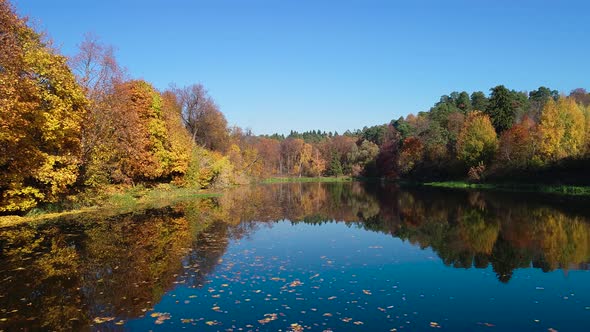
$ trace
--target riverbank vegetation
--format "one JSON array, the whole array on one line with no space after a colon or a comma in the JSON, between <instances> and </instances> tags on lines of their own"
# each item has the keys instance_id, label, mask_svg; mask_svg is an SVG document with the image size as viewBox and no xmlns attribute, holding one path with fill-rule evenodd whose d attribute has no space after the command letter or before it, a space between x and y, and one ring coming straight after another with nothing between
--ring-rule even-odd
<instances>
[{"instance_id":1,"label":"riverbank vegetation","mask_svg":"<svg viewBox=\"0 0 590 332\"><path fill-rule=\"evenodd\" d=\"M109 218L124 214L133 214L142 213L148 210L159 209L196 200L220 196L221 192L202 190L195 188L180 187L168 184L161 184L154 187L146 187L141 185L119 188L107 187L101 198L94 197L95 203L78 206L64 206L60 204L44 204L30 210L25 215L7 215L0 217L0 228L9 227L24 223L28 224L43 223L60 218L74 218L88 219Z\"/></svg>"},{"instance_id":2,"label":"riverbank vegetation","mask_svg":"<svg viewBox=\"0 0 590 332\"><path fill-rule=\"evenodd\" d=\"M590 184L590 177L586 171L590 157L590 95L583 89L575 89L567 96L545 87L527 93L511 90L501 85L492 88L489 96L481 92L454 92L444 96L428 111L400 118L391 122L341 134L316 130L301 133L258 135L239 127L229 127L225 117L204 86L197 84L160 91L147 81L131 77L118 63L112 47L101 42L97 36L88 35L80 42L77 54L66 57L55 48L49 38L33 30L23 18L18 17L8 0L0 0L0 29L3 33L0 48L0 207L0 214L23 214L38 208L70 209L93 205L137 187L156 188L163 184L191 190L218 188L266 179L270 182L282 181L286 178L310 178L337 181L354 177L397 179L410 179L415 181L466 180L475 183L508 179L530 183Z\"/></svg>"},{"instance_id":3,"label":"riverbank vegetation","mask_svg":"<svg viewBox=\"0 0 590 332\"><path fill-rule=\"evenodd\" d=\"M433 182L421 183L417 185L424 186L446 188L489 190L498 191L519 192L540 193L566 195L579 196L590 196L590 186L555 185L532 184L514 183L472 183L464 181L444 181L442 182Z\"/></svg>"}]
</instances>

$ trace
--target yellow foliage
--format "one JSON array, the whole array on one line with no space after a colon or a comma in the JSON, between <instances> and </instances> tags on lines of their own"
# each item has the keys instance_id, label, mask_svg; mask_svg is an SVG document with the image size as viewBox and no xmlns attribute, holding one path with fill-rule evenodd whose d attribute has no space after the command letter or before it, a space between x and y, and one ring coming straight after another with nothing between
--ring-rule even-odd
<instances>
[{"instance_id":1,"label":"yellow foliage","mask_svg":"<svg viewBox=\"0 0 590 332\"><path fill-rule=\"evenodd\" d=\"M583 153L588 154L590 153L590 105L584 107L580 104L579 106L585 118L585 132L584 141L585 139Z\"/></svg>"},{"instance_id":2,"label":"yellow foliage","mask_svg":"<svg viewBox=\"0 0 590 332\"><path fill-rule=\"evenodd\" d=\"M496 222L487 222L481 212L475 209L466 211L462 221L459 225L459 233L462 239L469 249L476 253L491 254L500 230L500 225Z\"/></svg>"},{"instance_id":3,"label":"yellow foliage","mask_svg":"<svg viewBox=\"0 0 590 332\"><path fill-rule=\"evenodd\" d=\"M218 152L211 151L199 146L195 146L193 149L192 156L188 169L184 178L185 182L185 185L200 188L207 188L230 185L234 183L233 176L234 169L228 157L222 155Z\"/></svg>"},{"instance_id":4,"label":"yellow foliage","mask_svg":"<svg viewBox=\"0 0 590 332\"><path fill-rule=\"evenodd\" d=\"M457 153L459 158L471 166L476 165L480 162L486 162L490 160L498 147L498 139L494 128L488 116L478 111L474 111L469 113L459 134L457 145Z\"/></svg>"},{"instance_id":5,"label":"yellow foliage","mask_svg":"<svg viewBox=\"0 0 590 332\"><path fill-rule=\"evenodd\" d=\"M3 193L2 202L2 206L0 207L0 211L25 211L30 209L36 206L38 202L42 200L45 196L39 189L32 187L29 186L21 188L14 188L7 190Z\"/></svg>"},{"instance_id":6,"label":"yellow foliage","mask_svg":"<svg viewBox=\"0 0 590 332\"><path fill-rule=\"evenodd\" d=\"M81 126L87 103L82 90L77 84L75 78L68 67L66 58L58 54L44 43L39 35L13 14L5 3L0 3L2 13L0 22L3 32L3 41L0 45L0 53L7 56L0 56L0 98L0 144L2 151L0 158L0 166L3 170L0 175L0 211L22 211L27 210L44 201L54 201L59 195L66 194L70 186L77 180L79 159L81 152Z\"/></svg>"},{"instance_id":7,"label":"yellow foliage","mask_svg":"<svg viewBox=\"0 0 590 332\"><path fill-rule=\"evenodd\" d=\"M550 99L544 106L539 127L540 143L539 152L542 158L553 161L568 157L575 157L584 152L584 146L586 135L586 120L581 110L572 98L566 98L562 97L556 102Z\"/></svg>"},{"instance_id":8,"label":"yellow foliage","mask_svg":"<svg viewBox=\"0 0 590 332\"><path fill-rule=\"evenodd\" d=\"M49 186L49 192L46 197L47 201L55 201L60 193L66 192L68 186L72 185L76 182L78 174L78 164L77 159L66 156L55 156L47 155L44 163L40 168L37 177L38 180Z\"/></svg>"}]
</instances>

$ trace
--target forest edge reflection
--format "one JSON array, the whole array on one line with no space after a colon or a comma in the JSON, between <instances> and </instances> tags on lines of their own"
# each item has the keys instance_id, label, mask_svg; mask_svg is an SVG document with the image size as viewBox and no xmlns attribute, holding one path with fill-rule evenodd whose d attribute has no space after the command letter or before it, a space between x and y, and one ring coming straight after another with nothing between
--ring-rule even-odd
<instances>
[{"instance_id":1,"label":"forest edge reflection","mask_svg":"<svg viewBox=\"0 0 590 332\"><path fill-rule=\"evenodd\" d=\"M112 324L142 315L159 301L165 293L175 286L187 266L193 267L190 277L182 280L198 287L203 286L209 273L214 270L231 241L249 236L259 228L286 220L296 223L319 224L330 222L341 222L370 231L386 233L423 248L432 248L446 265L458 268L486 268L491 265L499 281L507 283L515 269L533 267L548 271L559 269L587 269L590 261L590 223L584 202L570 200L557 202L540 197L533 201L528 195L526 202L507 194L438 190L401 190L395 186L352 182L348 183L298 183L261 185L237 188L219 197L208 197L166 208L127 214L105 220L61 219L37 226L27 225L4 229L0 236L1 259L0 264L0 328L9 328L84 329L100 317Z\"/></svg>"}]
</instances>

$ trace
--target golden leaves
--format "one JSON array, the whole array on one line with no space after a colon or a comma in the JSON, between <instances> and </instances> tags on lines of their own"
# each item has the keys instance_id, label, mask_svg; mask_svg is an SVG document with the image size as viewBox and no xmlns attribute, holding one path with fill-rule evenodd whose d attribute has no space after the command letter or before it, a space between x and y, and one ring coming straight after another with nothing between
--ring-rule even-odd
<instances>
[{"instance_id":1,"label":"golden leaves","mask_svg":"<svg viewBox=\"0 0 590 332\"><path fill-rule=\"evenodd\" d=\"M0 186L6 190L0 200L0 211L14 211L30 209L44 199L54 200L57 195L65 193L78 174L78 157L81 150L81 121L86 111L87 102L73 75L67 66L65 57L57 54L42 41L41 37L13 14L10 7L3 5L0 8L4 13L3 18L12 17L12 19L2 21L3 31L9 31L9 35L4 37L8 41L0 46L0 54L10 54L10 58L0 57L0 82L3 86L0 90L0 126L1 130L0 143L3 147L3 155L0 159L0 165L4 170L0 176Z\"/></svg>"},{"instance_id":2,"label":"golden leaves","mask_svg":"<svg viewBox=\"0 0 590 332\"><path fill-rule=\"evenodd\" d=\"M480 162L487 162L491 160L497 148L498 144L497 135L488 115L486 115L478 111L474 111L469 113L459 134L457 145L457 151L459 158L471 166L476 165Z\"/></svg>"},{"instance_id":3,"label":"golden leaves","mask_svg":"<svg viewBox=\"0 0 590 332\"><path fill-rule=\"evenodd\" d=\"M540 144L539 151L542 157L552 161L568 157L576 156L584 152L586 133L586 120L582 111L575 102L574 98L565 98L561 97L557 102L550 100L546 103L542 113L539 128Z\"/></svg>"}]
</instances>

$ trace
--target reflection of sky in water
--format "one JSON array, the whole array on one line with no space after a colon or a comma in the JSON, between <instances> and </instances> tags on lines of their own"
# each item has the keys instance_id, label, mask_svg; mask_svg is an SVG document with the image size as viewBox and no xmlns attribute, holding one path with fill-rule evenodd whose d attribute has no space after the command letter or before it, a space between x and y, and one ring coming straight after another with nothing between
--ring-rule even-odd
<instances>
[{"instance_id":1,"label":"reflection of sky in water","mask_svg":"<svg viewBox=\"0 0 590 332\"><path fill-rule=\"evenodd\" d=\"M386 234L371 232L341 223L330 223L321 225L293 224L287 221L261 227L247 238L231 241L225 253L202 287L187 286L198 267L186 267L184 275L178 277L177 285L144 317L126 322L125 328L136 330L157 330L166 331L184 328L192 330L254 330L267 331L309 329L316 331L330 330L415 331L436 329L472 331L484 330L519 331L546 331L552 328L561 331L582 331L590 322L590 276L588 271L556 271L545 273L538 269L516 269L509 283L501 283L492 269L459 269L445 266L435 253Z\"/></svg>"},{"instance_id":2,"label":"reflection of sky in water","mask_svg":"<svg viewBox=\"0 0 590 332\"><path fill-rule=\"evenodd\" d=\"M502 330L525 331L581 331L590 322L589 273L581 271L590 268L590 208L585 200L552 196L430 189L402 189L388 185L357 183L320 184L311 183L237 187L221 196L183 202L172 207L106 217L92 215L67 217L40 225L24 225L0 231L0 330L181 330L301 330L428 330L440 328L452 331Z\"/></svg>"}]
</instances>

